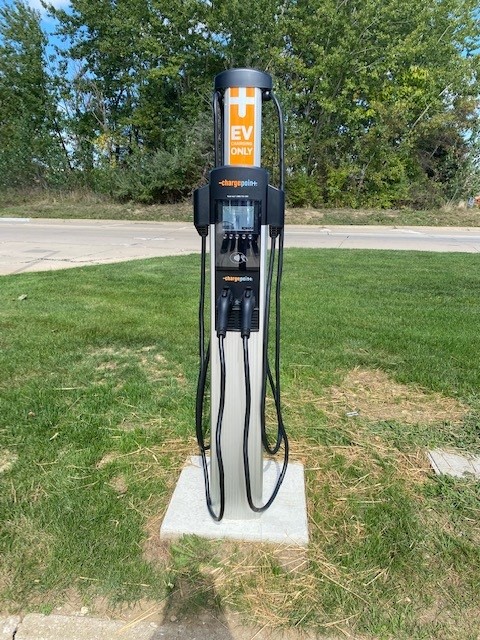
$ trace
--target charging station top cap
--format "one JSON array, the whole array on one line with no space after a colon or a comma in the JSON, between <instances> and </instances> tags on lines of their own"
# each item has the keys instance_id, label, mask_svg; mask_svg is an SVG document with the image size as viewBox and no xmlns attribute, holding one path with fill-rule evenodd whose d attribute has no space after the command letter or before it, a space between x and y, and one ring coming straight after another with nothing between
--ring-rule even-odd
<instances>
[{"instance_id":1,"label":"charging station top cap","mask_svg":"<svg viewBox=\"0 0 480 640\"><path fill-rule=\"evenodd\" d=\"M232 69L221 72L215 78L215 90L225 89L231 87L255 87L261 89L268 90L272 90L272 77L267 73L253 69L243 68Z\"/></svg>"}]
</instances>

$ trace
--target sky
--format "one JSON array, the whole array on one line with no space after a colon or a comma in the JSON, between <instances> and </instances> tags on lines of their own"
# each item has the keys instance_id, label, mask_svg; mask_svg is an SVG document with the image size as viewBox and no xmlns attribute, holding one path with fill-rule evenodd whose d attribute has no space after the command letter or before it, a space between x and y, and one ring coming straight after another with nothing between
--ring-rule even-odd
<instances>
[{"instance_id":1,"label":"sky","mask_svg":"<svg viewBox=\"0 0 480 640\"><path fill-rule=\"evenodd\" d=\"M48 39L47 53L49 54L54 53L54 48L56 45L62 48L61 39L55 36L55 32L57 24L55 20L47 15L46 11L42 5L40 0L26 0L29 5L40 13L41 19L41 25ZM69 0L47 0L48 3L59 9L67 9L69 6ZM8 0L0 0L0 4L4 1L10 1Z\"/></svg>"},{"instance_id":2,"label":"sky","mask_svg":"<svg viewBox=\"0 0 480 640\"><path fill-rule=\"evenodd\" d=\"M55 29L55 21L47 15L45 8L41 5L41 0L24 0L28 5L37 11L41 17L41 25L49 39L50 45L54 44L56 39L52 34ZM67 9L69 5L69 0L46 0L56 8L63 9ZM0 0L0 8L12 4L12 0Z\"/></svg>"},{"instance_id":3,"label":"sky","mask_svg":"<svg viewBox=\"0 0 480 640\"><path fill-rule=\"evenodd\" d=\"M48 2L54 6L54 7L59 8L65 8L69 5L69 0L51 0ZM45 11L41 4L40 0L28 0L28 4L33 8L37 9L39 11L44 15Z\"/></svg>"},{"instance_id":4,"label":"sky","mask_svg":"<svg viewBox=\"0 0 480 640\"><path fill-rule=\"evenodd\" d=\"M55 21L47 15L46 11L42 5L40 0L28 0L28 4L33 8L39 12L41 16L42 26L46 31L49 36L50 36L54 26ZM64 9L68 8L69 4L69 0L48 0L50 4L54 6L55 8Z\"/></svg>"},{"instance_id":5,"label":"sky","mask_svg":"<svg viewBox=\"0 0 480 640\"><path fill-rule=\"evenodd\" d=\"M41 25L43 29L48 37L50 45L56 44L57 40L53 35L55 28L55 20L54 20L48 16L46 11L42 5L40 0L25 0L28 5L40 13L41 19ZM59 9L67 9L69 5L69 0L47 0L48 3ZM0 0L0 7L11 4L11 0Z\"/></svg>"}]
</instances>

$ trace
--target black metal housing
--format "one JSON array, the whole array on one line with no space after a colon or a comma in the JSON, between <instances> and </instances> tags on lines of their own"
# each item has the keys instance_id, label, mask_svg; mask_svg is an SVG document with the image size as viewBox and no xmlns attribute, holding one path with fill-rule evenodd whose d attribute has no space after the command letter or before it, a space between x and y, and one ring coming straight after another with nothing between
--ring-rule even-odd
<instances>
[{"instance_id":1,"label":"black metal housing","mask_svg":"<svg viewBox=\"0 0 480 640\"><path fill-rule=\"evenodd\" d=\"M266 200L268 184L268 173L265 169L258 167L240 167L229 165L213 169L210 173L210 222L212 225L215 221L215 202L219 200L238 199L249 199L263 202L262 211L266 211ZM262 220L261 224L267 224L262 215Z\"/></svg>"},{"instance_id":2,"label":"black metal housing","mask_svg":"<svg viewBox=\"0 0 480 640\"><path fill-rule=\"evenodd\" d=\"M264 72L253 69L243 68L232 69L221 72L215 78L215 90L220 90L232 87L254 87L269 91L272 90L272 79L270 75Z\"/></svg>"},{"instance_id":3,"label":"black metal housing","mask_svg":"<svg viewBox=\"0 0 480 640\"><path fill-rule=\"evenodd\" d=\"M213 169L210 173L210 183L195 190L193 195L194 207L194 223L200 235L206 235L205 227L216 222L216 203L221 200L234 199L248 199L262 202L260 224L270 226L280 230L284 225L284 214L285 204L283 191L268 184L269 176L265 169L257 167L246 167L224 166Z\"/></svg>"}]
</instances>

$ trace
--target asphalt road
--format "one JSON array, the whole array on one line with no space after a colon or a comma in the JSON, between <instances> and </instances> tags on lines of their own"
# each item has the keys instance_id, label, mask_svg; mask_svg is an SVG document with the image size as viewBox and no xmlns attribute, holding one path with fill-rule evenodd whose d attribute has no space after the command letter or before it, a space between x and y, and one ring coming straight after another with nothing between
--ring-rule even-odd
<instances>
[{"instance_id":1,"label":"asphalt road","mask_svg":"<svg viewBox=\"0 0 480 640\"><path fill-rule=\"evenodd\" d=\"M0 275L12 274L118 262L129 260L200 252L200 240L192 224L176 223L85 220L53 220L0 218ZM285 232L285 247L407 250L480 253L480 228L399 227L369 226L314 226L288 225Z\"/></svg>"}]
</instances>

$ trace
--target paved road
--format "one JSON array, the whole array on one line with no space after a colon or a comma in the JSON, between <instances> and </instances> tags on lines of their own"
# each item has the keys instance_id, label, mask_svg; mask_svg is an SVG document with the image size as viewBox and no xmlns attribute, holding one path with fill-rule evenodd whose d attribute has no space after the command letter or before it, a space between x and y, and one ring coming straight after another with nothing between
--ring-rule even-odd
<instances>
[{"instance_id":1,"label":"paved road","mask_svg":"<svg viewBox=\"0 0 480 640\"><path fill-rule=\"evenodd\" d=\"M12 219L0 218L0 275L40 271L170 255L186 254L200 251L200 240L192 224L183 223L136 222L122 221ZM312 226L290 225L286 228L285 247L326 248L356 248L480 253L480 228L379 227L375 226Z\"/></svg>"}]
</instances>

